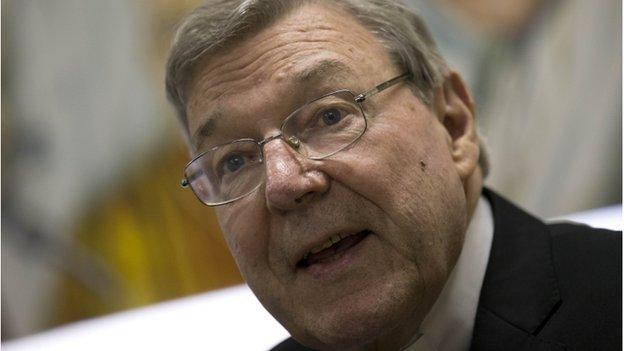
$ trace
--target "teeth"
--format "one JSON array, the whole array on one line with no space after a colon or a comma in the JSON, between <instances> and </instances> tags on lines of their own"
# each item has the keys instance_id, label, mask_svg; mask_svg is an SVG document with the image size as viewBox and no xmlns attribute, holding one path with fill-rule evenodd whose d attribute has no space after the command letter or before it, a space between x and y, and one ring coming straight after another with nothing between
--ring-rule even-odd
<instances>
[{"instance_id":1,"label":"teeth","mask_svg":"<svg viewBox=\"0 0 624 351\"><path fill-rule=\"evenodd\" d=\"M315 254L319 252L328 248L337 243L341 240L350 236L358 234L363 233L367 234L371 232L370 230L364 230L358 233L346 234L338 234L334 235L329 238L322 244L312 249L307 253L303 256L302 261L307 261L311 254ZM305 265L307 262L299 262Z\"/></svg>"},{"instance_id":2,"label":"teeth","mask_svg":"<svg viewBox=\"0 0 624 351\"><path fill-rule=\"evenodd\" d=\"M306 258L311 254L315 254L321 251L330 247L341 240L349 236L350 235L342 234L336 234L327 239L323 244L312 249L309 253L304 256L304 259L308 259Z\"/></svg>"}]
</instances>

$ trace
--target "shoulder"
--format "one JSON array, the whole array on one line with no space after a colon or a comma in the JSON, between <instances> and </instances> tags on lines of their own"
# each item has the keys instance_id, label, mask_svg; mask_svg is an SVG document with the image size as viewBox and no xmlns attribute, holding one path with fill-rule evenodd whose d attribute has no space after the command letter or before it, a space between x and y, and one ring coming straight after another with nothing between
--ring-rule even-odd
<instances>
[{"instance_id":1,"label":"shoulder","mask_svg":"<svg viewBox=\"0 0 624 351\"><path fill-rule=\"evenodd\" d=\"M479 305L481 310L492 311L497 318L529 335L545 340L555 341L568 346L570 350L609 349L621 345L622 287L622 233L570 223L555 223L547 224L520 209L497 194L486 189L484 193L490 201L494 218L495 230L488 265L481 292ZM485 317L477 318L475 324L475 334L480 336L482 345L485 341L492 342L496 323Z\"/></svg>"},{"instance_id":2,"label":"shoulder","mask_svg":"<svg viewBox=\"0 0 624 351\"><path fill-rule=\"evenodd\" d=\"M562 294L567 291L586 292L582 296L586 295L595 296L599 293L614 297L621 294L622 259L622 237L621 232L592 228L584 225L569 223L548 224L552 245L552 253L556 274L560 281L560 287Z\"/></svg>"},{"instance_id":3,"label":"shoulder","mask_svg":"<svg viewBox=\"0 0 624 351\"><path fill-rule=\"evenodd\" d=\"M580 253L594 253L606 251L621 255L621 232L618 232L605 229L593 228L583 224L568 222L546 224L550 232L555 249L566 249Z\"/></svg>"},{"instance_id":4,"label":"shoulder","mask_svg":"<svg viewBox=\"0 0 624 351\"><path fill-rule=\"evenodd\" d=\"M596 345L597 340L606 345L615 345L621 342L621 332L622 288L621 284L622 270L622 239L621 232L593 228L583 225L566 223L548 225L551 238L553 263L562 302L557 312L544 328L543 334L549 334L560 339L577 340L584 346Z\"/></svg>"}]
</instances>

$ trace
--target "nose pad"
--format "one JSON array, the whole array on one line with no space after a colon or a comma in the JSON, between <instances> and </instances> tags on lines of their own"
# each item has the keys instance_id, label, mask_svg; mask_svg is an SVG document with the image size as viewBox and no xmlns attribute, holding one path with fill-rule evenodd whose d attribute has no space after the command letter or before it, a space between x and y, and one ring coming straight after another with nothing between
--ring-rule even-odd
<instances>
[{"instance_id":1,"label":"nose pad","mask_svg":"<svg viewBox=\"0 0 624 351\"><path fill-rule=\"evenodd\" d=\"M328 189L329 183L327 175L319 170L312 169L306 158L297 152L301 147L301 143L297 137L281 138L285 142L269 143L264 144L264 159L266 170L266 179L265 194L268 207L283 210L292 209L300 205L313 194L322 193Z\"/></svg>"},{"instance_id":2,"label":"nose pad","mask_svg":"<svg viewBox=\"0 0 624 351\"><path fill-rule=\"evenodd\" d=\"M275 140L282 140L289 146L300 154L306 157L306 154L304 146L299 138L295 136L291 136L287 137L281 133L267 138L260 144L262 149L262 158L265 159L264 155L266 146L270 143Z\"/></svg>"},{"instance_id":3,"label":"nose pad","mask_svg":"<svg viewBox=\"0 0 624 351\"><path fill-rule=\"evenodd\" d=\"M300 148L301 144L300 140L295 136L289 136L291 137L285 138L285 140L294 150L298 150Z\"/></svg>"}]
</instances>

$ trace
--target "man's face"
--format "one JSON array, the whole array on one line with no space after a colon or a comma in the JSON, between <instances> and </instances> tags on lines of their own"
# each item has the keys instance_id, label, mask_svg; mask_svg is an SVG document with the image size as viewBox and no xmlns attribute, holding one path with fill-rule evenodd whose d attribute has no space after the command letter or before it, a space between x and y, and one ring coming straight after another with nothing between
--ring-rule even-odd
<instances>
[{"instance_id":1,"label":"man's face","mask_svg":"<svg viewBox=\"0 0 624 351\"><path fill-rule=\"evenodd\" d=\"M452 138L440 117L413 95L406 83L401 83L374 96L364 104L369 128L354 145L326 159L315 161L304 158L279 138L264 146L266 181L256 192L233 203L216 208L228 244L244 278L263 304L297 339L314 347L343 348L362 345L399 333L412 335L437 297L460 251L467 220L465 191L452 154ZM357 94L402 73L398 70L374 36L343 11L318 5L307 5L291 12L260 32L200 65L189 87L188 114L190 133L199 135L199 149L241 138L263 139L277 134L283 118L309 100L339 89L349 89ZM331 237L342 240L307 264L303 256L320 249Z\"/></svg>"}]
</instances>

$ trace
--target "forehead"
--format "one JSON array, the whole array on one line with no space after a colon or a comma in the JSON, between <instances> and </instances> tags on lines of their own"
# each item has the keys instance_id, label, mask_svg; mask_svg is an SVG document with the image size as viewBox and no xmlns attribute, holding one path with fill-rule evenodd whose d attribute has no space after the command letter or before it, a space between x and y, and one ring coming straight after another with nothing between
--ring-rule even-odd
<instances>
[{"instance_id":1,"label":"forehead","mask_svg":"<svg viewBox=\"0 0 624 351\"><path fill-rule=\"evenodd\" d=\"M256 117L276 111L263 111L264 107L270 108L279 99L286 107L289 99L294 100L324 84L341 88L369 88L379 80L374 73L394 71L389 58L376 38L353 17L338 7L322 4L309 4L292 10L271 25L223 52L205 59L197 66L188 90L187 115L190 133L200 139L204 135L220 133L219 126L226 124L229 130L235 129L242 123L249 125L249 120L231 117L252 109ZM353 86L338 86L339 82ZM253 104L262 101L262 106Z\"/></svg>"}]
</instances>

